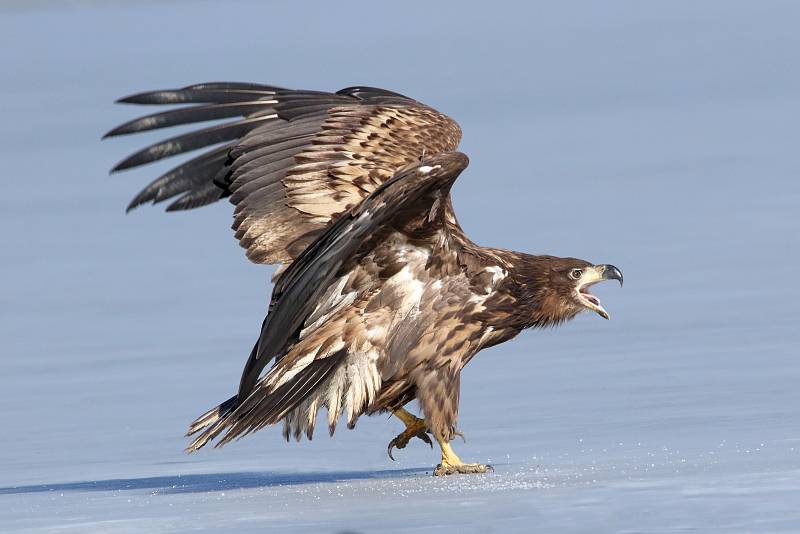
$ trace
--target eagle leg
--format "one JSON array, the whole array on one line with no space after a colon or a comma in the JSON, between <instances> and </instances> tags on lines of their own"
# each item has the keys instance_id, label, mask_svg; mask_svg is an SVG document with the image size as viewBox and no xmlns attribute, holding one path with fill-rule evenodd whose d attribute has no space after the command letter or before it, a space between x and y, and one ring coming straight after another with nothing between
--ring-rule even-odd
<instances>
[{"instance_id":1,"label":"eagle leg","mask_svg":"<svg viewBox=\"0 0 800 534\"><path fill-rule=\"evenodd\" d=\"M491 465L479 464L468 464L463 462L455 453L449 443L449 442L437 436L437 441L442 449L442 462L435 468L433 476L444 476L458 473L463 474L485 473L495 470Z\"/></svg>"},{"instance_id":2,"label":"eagle leg","mask_svg":"<svg viewBox=\"0 0 800 534\"><path fill-rule=\"evenodd\" d=\"M395 459L392 454L392 450L395 448L401 449L405 448L413 437L417 437L428 444L433 448L433 443L427 434L428 430L424 420L415 416L403 408L400 408L392 413L401 420L406 425L406 429L393 439L389 443L387 451L390 458L394 461Z\"/></svg>"}]
</instances>

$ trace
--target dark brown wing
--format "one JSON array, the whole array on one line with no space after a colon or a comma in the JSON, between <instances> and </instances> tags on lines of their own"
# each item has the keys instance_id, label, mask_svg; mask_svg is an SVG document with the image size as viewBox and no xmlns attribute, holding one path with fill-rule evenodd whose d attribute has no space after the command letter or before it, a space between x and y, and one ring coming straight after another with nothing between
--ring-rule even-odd
<instances>
[{"instance_id":1,"label":"dark brown wing","mask_svg":"<svg viewBox=\"0 0 800 534\"><path fill-rule=\"evenodd\" d=\"M458 152L432 156L425 164L402 171L380 186L354 209L339 218L291 264L276 284L269 313L264 323L260 339L244 370L235 408L210 412L200 418L190 431L205 430L189 448L195 450L224 431L220 444L281 420L299 436L302 427L310 436L318 407L327 406L331 431L342 411L346 412L350 426L377 396L383 374L398 366L387 353L388 337L394 323L404 320L411 307L419 308L422 285L436 280L422 280L413 276L428 276L425 266L450 248L445 208L450 186L467 164L467 157ZM414 235L416 253L401 243L410 231ZM278 360L265 376L259 378L263 369L274 357Z\"/></svg>"},{"instance_id":2,"label":"dark brown wing","mask_svg":"<svg viewBox=\"0 0 800 534\"><path fill-rule=\"evenodd\" d=\"M233 120L167 139L136 152L113 168L114 172L213 145L222 145L182 164L156 179L136 196L127 209L149 202L155 203L178 197L167 209L180 210L202 206L229 195L235 206L234 230L248 257L256 263L290 263L339 214L356 205L402 167L418 162L422 158L456 149L462 132L456 123L446 116L407 97L381 89L354 87L331 93L292 90L266 85L242 83L208 83L172 90L142 93L123 98L119 102L139 104L192 104L133 120L108 132L108 137L191 123L238 117Z\"/></svg>"}]
</instances>

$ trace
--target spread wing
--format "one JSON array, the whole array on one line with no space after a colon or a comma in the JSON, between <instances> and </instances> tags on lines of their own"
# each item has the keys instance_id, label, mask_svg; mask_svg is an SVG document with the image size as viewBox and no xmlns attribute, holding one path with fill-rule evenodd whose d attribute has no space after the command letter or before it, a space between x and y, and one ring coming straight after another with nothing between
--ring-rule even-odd
<instances>
[{"instance_id":1,"label":"spread wing","mask_svg":"<svg viewBox=\"0 0 800 534\"><path fill-rule=\"evenodd\" d=\"M284 419L287 437L292 430L298 438L303 428L310 437L318 407L327 406L331 433L342 411L346 413L350 427L377 397L383 380L397 376L405 356L419 368L419 381L436 393L430 410L446 396L453 401L445 403L448 418L456 414L459 365L451 365L449 371L415 361L430 354L391 354L390 345L407 347L392 336L399 323L417 322L425 345L437 339L460 358L467 345L455 342L452 335L428 335L421 321L415 319L426 291L431 295L443 292L442 280L461 276L454 249L460 245L445 214L450 187L469 160L461 153L446 153L426 159L424 164L401 171L380 186L355 208L338 219L294 261L276 283L269 311L259 340L244 370L236 407L218 418L204 415L198 421L209 425L189 448L195 450L224 431L220 444ZM274 357L276 364L260 379L261 372ZM441 308L451 312L455 305L442 302ZM455 393L439 391L455 385ZM449 418L445 426L454 424Z\"/></svg>"},{"instance_id":2,"label":"spread wing","mask_svg":"<svg viewBox=\"0 0 800 534\"><path fill-rule=\"evenodd\" d=\"M132 120L108 132L107 137L212 120L233 119L152 144L121 161L111 172L123 170L213 145L220 145L189 160L155 179L130 202L129 210L147 202L156 203L177 197L166 210L185 210L205 205L229 196L235 207L233 230L250 259L257 263L290 263L338 215L358 204L399 169L429 156L457 149L462 130L452 119L410 98L386 90L355 86L332 93L296 90L249 83L208 83L172 90L146 92L125 97L118 102L137 104L190 104Z\"/></svg>"}]
</instances>

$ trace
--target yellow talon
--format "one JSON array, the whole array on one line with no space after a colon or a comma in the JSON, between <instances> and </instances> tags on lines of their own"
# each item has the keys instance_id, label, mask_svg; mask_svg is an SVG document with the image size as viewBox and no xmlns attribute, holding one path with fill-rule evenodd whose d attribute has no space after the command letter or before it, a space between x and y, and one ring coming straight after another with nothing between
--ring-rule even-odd
<instances>
[{"instance_id":1,"label":"yellow talon","mask_svg":"<svg viewBox=\"0 0 800 534\"><path fill-rule=\"evenodd\" d=\"M458 473L463 474L484 473L494 471L492 465L480 464L467 464L463 462L453 450L449 442L437 437L438 442L442 451L442 458L441 462L434 471L433 476L444 476Z\"/></svg>"},{"instance_id":2,"label":"yellow talon","mask_svg":"<svg viewBox=\"0 0 800 534\"><path fill-rule=\"evenodd\" d=\"M393 439L389 443L387 450L390 459L395 460L392 453L393 448L404 449L410 441L414 436L429 444L432 448L433 444L427 433L427 426L424 420L418 418L404 409L401 408L393 413L406 425L406 429Z\"/></svg>"}]
</instances>

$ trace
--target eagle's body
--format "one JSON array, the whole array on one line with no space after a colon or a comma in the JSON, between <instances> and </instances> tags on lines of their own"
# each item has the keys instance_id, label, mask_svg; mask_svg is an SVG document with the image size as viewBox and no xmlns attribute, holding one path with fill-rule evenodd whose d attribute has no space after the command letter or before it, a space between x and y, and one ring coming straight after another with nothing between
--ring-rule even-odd
<instances>
[{"instance_id":1,"label":"eagle's body","mask_svg":"<svg viewBox=\"0 0 800 534\"><path fill-rule=\"evenodd\" d=\"M221 434L218 445L282 420L286 437L312 436L319 408L326 407L331 435L343 414L350 428L360 415L390 410L404 421L408 429L389 445L403 447L413 435L426 440L429 431L443 447L439 473L485 471L486 466L461 463L448 444L456 433L461 370L480 349L511 339L525 328L560 324L587 308L608 316L587 287L604 278L622 279L618 269L570 258L539 256L477 246L467 238L457 223L450 198L450 188L469 160L455 151L462 133L455 122L432 109L395 93L371 88L350 88L335 94L287 90L252 84L206 84L187 88L134 95L122 101L142 104L200 103L133 121L112 131L112 135L243 114L244 119L180 136L145 149L122 162L115 171L211 144L228 143L170 171L139 194L130 207L183 194L170 208L186 210L229 195L236 206L234 229L249 258L259 263L281 263L267 316L242 376L237 394L194 421L189 433L201 432L188 449L194 451ZM425 422L404 411L403 405L418 399Z\"/></svg>"}]
</instances>

